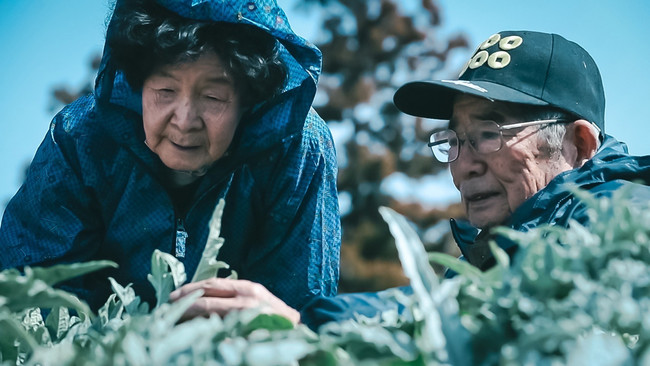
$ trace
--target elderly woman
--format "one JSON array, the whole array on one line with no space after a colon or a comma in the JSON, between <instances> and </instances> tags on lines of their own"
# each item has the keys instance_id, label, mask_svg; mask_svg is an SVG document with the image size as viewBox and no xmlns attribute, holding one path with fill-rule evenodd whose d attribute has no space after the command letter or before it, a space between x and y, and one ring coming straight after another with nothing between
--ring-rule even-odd
<instances>
[{"instance_id":1,"label":"elderly woman","mask_svg":"<svg viewBox=\"0 0 650 366\"><path fill-rule=\"evenodd\" d=\"M106 45L94 92L65 107L55 118L30 167L26 182L7 206L0 229L1 268L47 265L105 259L116 262L120 269L100 271L66 283L65 288L78 294L96 309L104 303L111 292L107 276L123 284L133 283L134 290L147 302L155 302L153 291L147 280L152 252L156 249L174 254L184 264L189 277L196 271L208 234L208 222L219 198L225 198L222 232L226 242L218 256L247 281L235 281L226 297L237 297L237 289L263 297L263 287L297 310L314 295L334 295L337 287L340 233L336 187L336 159L330 132L322 120L310 109L320 68L320 51L292 32L282 10L272 1L118 0L107 31ZM206 296L220 296L218 291L206 291ZM209 281L200 285L208 289L215 284Z\"/></svg>"}]
</instances>

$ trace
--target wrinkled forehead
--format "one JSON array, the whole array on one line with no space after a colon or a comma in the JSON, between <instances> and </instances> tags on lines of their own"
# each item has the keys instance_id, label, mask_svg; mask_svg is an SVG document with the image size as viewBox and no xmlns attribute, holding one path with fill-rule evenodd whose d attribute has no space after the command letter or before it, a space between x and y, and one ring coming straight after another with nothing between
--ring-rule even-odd
<instances>
[{"instance_id":1,"label":"wrinkled forehead","mask_svg":"<svg viewBox=\"0 0 650 366\"><path fill-rule=\"evenodd\" d=\"M452 116L450 119L448 128L454 130L464 130L471 127L472 125L479 124L486 121L493 121L499 124L504 124L514 119L516 114L516 109L512 103L496 101L465 94L460 94L454 99Z\"/></svg>"}]
</instances>

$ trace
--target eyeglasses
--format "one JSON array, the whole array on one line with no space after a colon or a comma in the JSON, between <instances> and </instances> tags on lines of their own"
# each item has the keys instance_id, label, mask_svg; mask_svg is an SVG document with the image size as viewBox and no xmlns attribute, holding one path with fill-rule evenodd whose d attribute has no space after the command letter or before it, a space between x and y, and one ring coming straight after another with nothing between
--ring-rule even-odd
<instances>
[{"instance_id":1,"label":"eyeglasses","mask_svg":"<svg viewBox=\"0 0 650 366\"><path fill-rule=\"evenodd\" d=\"M493 121L486 121L481 123L475 128L465 133L465 139L460 139L457 133L452 130L445 130L433 133L430 137L430 141L428 145L431 149L435 158L439 161L444 163L448 163L452 162L458 158L461 145L467 140L474 151L481 154L485 154L499 151L503 145L503 136L502 131L543 124L562 123L568 122L568 120L560 119L548 119L546 120L541 120L504 125L502 126Z\"/></svg>"}]
</instances>

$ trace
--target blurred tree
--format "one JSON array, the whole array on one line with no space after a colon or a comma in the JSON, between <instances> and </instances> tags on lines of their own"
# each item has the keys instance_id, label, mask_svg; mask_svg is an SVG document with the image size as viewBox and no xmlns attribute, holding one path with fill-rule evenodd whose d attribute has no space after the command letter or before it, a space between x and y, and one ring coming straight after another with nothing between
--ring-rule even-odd
<instances>
[{"instance_id":1,"label":"blurred tree","mask_svg":"<svg viewBox=\"0 0 650 366\"><path fill-rule=\"evenodd\" d=\"M430 131L438 126L434 122L408 116L398 111L391 100L396 88L410 80L438 78L444 72L450 54L454 49L467 48L468 42L462 35L443 40L435 38L441 26L441 10L436 0L306 0L297 5L297 11L321 10L322 39L313 40L323 53L323 70L314 107L333 129L352 131L345 141L337 141L340 169L338 183L341 200L343 236L340 292L378 290L407 283L398 261L394 242L385 223L378 214L378 206L389 206L408 217L416 226L428 249L459 254L449 235L447 219L465 215L458 202L447 207L433 208L419 203L400 201L400 192L388 191L387 179L401 179L411 183L425 176L434 175L446 169L445 165L435 162L426 146Z\"/></svg>"},{"instance_id":2,"label":"blurred tree","mask_svg":"<svg viewBox=\"0 0 650 366\"><path fill-rule=\"evenodd\" d=\"M56 113L62 107L74 101L80 97L93 92L95 78L101 62L101 53L96 54L91 56L89 62L90 71L89 76L85 79L87 79L80 87L76 89L67 85L58 86L54 88L51 95L52 99L50 105L50 111Z\"/></svg>"}]
</instances>

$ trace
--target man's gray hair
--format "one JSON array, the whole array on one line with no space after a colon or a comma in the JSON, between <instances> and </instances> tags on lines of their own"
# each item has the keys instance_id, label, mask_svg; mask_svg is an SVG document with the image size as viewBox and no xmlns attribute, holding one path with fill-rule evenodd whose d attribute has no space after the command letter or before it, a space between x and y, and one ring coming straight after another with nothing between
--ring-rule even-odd
<instances>
[{"instance_id":1,"label":"man's gray hair","mask_svg":"<svg viewBox=\"0 0 650 366\"><path fill-rule=\"evenodd\" d=\"M570 123L581 118L557 108L552 107L532 106L511 103L510 106L512 111L523 121L531 121L553 119L563 120ZM547 149L549 157L554 158L558 157L562 150L563 141L566 134L566 123L552 123L542 127L537 135L542 148Z\"/></svg>"},{"instance_id":2,"label":"man's gray hair","mask_svg":"<svg viewBox=\"0 0 650 366\"><path fill-rule=\"evenodd\" d=\"M567 123L553 123L542 128L538 134L539 139L547 144L550 153L553 157L560 153L562 149L562 145L566 132ZM582 118L560 111L550 111L547 113L542 115L538 120L545 119L562 119L568 122L573 122ZM598 129L591 122L590 127L594 130L594 134L598 135ZM597 148L601 147L598 139L598 144Z\"/></svg>"},{"instance_id":3,"label":"man's gray hair","mask_svg":"<svg viewBox=\"0 0 650 366\"><path fill-rule=\"evenodd\" d=\"M541 128L537 136L540 141L546 143L551 156L561 153L564 138L566 134L566 123L552 123ZM537 120L548 119L565 119L569 116L560 116L561 113L548 113L549 117L537 118ZM568 121L573 121L570 118Z\"/></svg>"}]
</instances>

